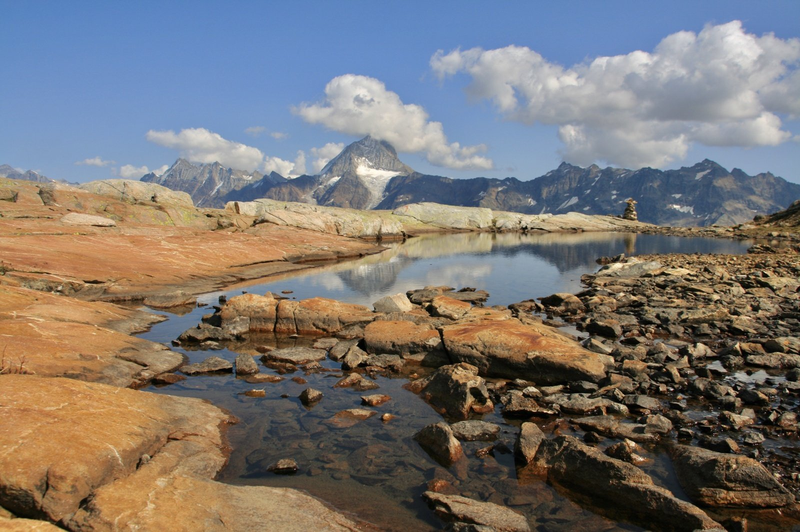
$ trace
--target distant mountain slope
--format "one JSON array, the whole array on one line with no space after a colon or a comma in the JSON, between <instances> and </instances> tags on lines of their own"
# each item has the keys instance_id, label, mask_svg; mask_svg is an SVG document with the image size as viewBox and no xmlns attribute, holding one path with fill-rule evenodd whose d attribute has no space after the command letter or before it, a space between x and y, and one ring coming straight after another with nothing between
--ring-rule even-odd
<instances>
[{"instance_id":1,"label":"distant mountain slope","mask_svg":"<svg viewBox=\"0 0 800 532\"><path fill-rule=\"evenodd\" d=\"M4 164L0 166L0 177L4 177L9 179L22 180L44 183L54 182L55 181L32 170L28 170L23 173L7 164Z\"/></svg>"},{"instance_id":2,"label":"distant mountain slope","mask_svg":"<svg viewBox=\"0 0 800 532\"><path fill-rule=\"evenodd\" d=\"M150 173L142 177L141 181L155 183L173 189L189 193L198 207L224 207L223 197L233 191L238 190L256 182L263 181L265 176L257 172L248 172L224 167L218 162L207 164L195 165L184 159L178 159L164 174L160 175ZM273 173L268 178L266 182L272 186L287 180L280 175Z\"/></svg>"},{"instance_id":3,"label":"distant mountain slope","mask_svg":"<svg viewBox=\"0 0 800 532\"><path fill-rule=\"evenodd\" d=\"M368 136L349 145L316 176L306 175L289 180L274 172L267 176L225 168L217 163L197 166L180 159L161 177L151 173L141 179L190 193L197 205L220 207L228 201L247 201L262 198L362 209L392 209L409 203L430 202L462 206L474 206L529 214L578 212L586 214L623 214L626 199L633 197L638 203L639 220L660 225L685 226L730 225L751 221L755 215L783 210L800 197L800 186L768 173L750 176L738 169L730 171L710 160L676 170L601 168L595 165L584 168L565 163L537 179L524 181L511 177L503 179L484 178L458 179L421 174L401 162L391 145Z\"/></svg>"}]
</instances>

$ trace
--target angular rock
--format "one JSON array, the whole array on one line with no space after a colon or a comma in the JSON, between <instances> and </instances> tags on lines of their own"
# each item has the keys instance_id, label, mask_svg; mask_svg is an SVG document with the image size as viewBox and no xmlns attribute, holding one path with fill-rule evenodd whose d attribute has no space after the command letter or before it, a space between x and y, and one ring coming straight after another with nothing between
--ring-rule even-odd
<instances>
[{"instance_id":1,"label":"angular rock","mask_svg":"<svg viewBox=\"0 0 800 532\"><path fill-rule=\"evenodd\" d=\"M323 393L315 389L311 388L307 388L300 394L299 398L302 404L306 406L311 406L319 402L323 397Z\"/></svg>"},{"instance_id":2,"label":"angular rock","mask_svg":"<svg viewBox=\"0 0 800 532\"><path fill-rule=\"evenodd\" d=\"M247 354L238 354L234 362L236 375L253 375L260 372L258 365L252 356Z\"/></svg>"},{"instance_id":3,"label":"angular rock","mask_svg":"<svg viewBox=\"0 0 800 532\"><path fill-rule=\"evenodd\" d=\"M249 318L249 330L259 332L274 332L275 326L278 300L270 293L263 295L252 294L248 293L230 298L221 309L219 313L222 327L223 327L243 317Z\"/></svg>"},{"instance_id":4,"label":"angular rock","mask_svg":"<svg viewBox=\"0 0 800 532\"><path fill-rule=\"evenodd\" d=\"M364 330L364 342L366 352L374 354L394 354L406 358L418 358L425 365L438 366L449 362L443 348L440 333L429 325L419 325L409 321L374 321L366 326Z\"/></svg>"},{"instance_id":5,"label":"angular rock","mask_svg":"<svg viewBox=\"0 0 800 532\"><path fill-rule=\"evenodd\" d=\"M429 310L433 316L437 316L455 320L462 318L472 310L472 306L469 302L461 301L444 295L433 297L429 305Z\"/></svg>"},{"instance_id":6,"label":"angular rock","mask_svg":"<svg viewBox=\"0 0 800 532\"><path fill-rule=\"evenodd\" d=\"M541 443L546 439L544 434L536 424L528 422L521 425L521 429L518 435L515 445L515 454L523 466L525 466L534 461L535 456Z\"/></svg>"},{"instance_id":7,"label":"angular rock","mask_svg":"<svg viewBox=\"0 0 800 532\"><path fill-rule=\"evenodd\" d=\"M415 434L414 438L432 458L445 467L449 467L463 456L463 450L461 445L455 437L451 428L447 423L441 422L440 423L428 425Z\"/></svg>"},{"instance_id":8,"label":"angular rock","mask_svg":"<svg viewBox=\"0 0 800 532\"><path fill-rule=\"evenodd\" d=\"M282 459L274 464L270 465L267 469L268 471L276 474L285 475L291 475L296 473L299 468L297 463L294 459L288 458L286 459Z\"/></svg>"},{"instance_id":9,"label":"angular rock","mask_svg":"<svg viewBox=\"0 0 800 532\"><path fill-rule=\"evenodd\" d=\"M538 417L557 416L558 412L550 408L540 405L535 399L528 397L522 392L518 390L512 390L501 398L503 406L503 415L508 417L529 418L534 416Z\"/></svg>"},{"instance_id":10,"label":"angular rock","mask_svg":"<svg viewBox=\"0 0 800 532\"><path fill-rule=\"evenodd\" d=\"M232 363L219 357L212 356L199 363L189 364L182 367L180 371L188 375L194 375L206 373L227 372L232 371L233 367Z\"/></svg>"},{"instance_id":11,"label":"angular rock","mask_svg":"<svg viewBox=\"0 0 800 532\"><path fill-rule=\"evenodd\" d=\"M374 395L362 396L361 397L362 404L369 406L376 407L381 405L391 400L390 396L382 394L372 394Z\"/></svg>"},{"instance_id":12,"label":"angular rock","mask_svg":"<svg viewBox=\"0 0 800 532\"><path fill-rule=\"evenodd\" d=\"M369 358L369 355L363 350L356 345L353 345L341 360L343 370L351 370L365 364Z\"/></svg>"},{"instance_id":13,"label":"angular rock","mask_svg":"<svg viewBox=\"0 0 800 532\"><path fill-rule=\"evenodd\" d=\"M579 494L586 500L591 501L591 506L602 514L629 521L651 530L699 530L722 529L721 525L713 520L698 507L678 499L669 491L654 484L650 476L634 465L606 456L601 450L585 445L572 436L560 436L552 440L545 440L540 446L535 458L538 467L547 470L548 481Z\"/></svg>"},{"instance_id":14,"label":"angular rock","mask_svg":"<svg viewBox=\"0 0 800 532\"><path fill-rule=\"evenodd\" d=\"M388 313L399 312L409 312L414 308L411 302L405 294L400 293L390 296L386 296L373 303L373 307L376 312Z\"/></svg>"},{"instance_id":15,"label":"angular rock","mask_svg":"<svg viewBox=\"0 0 800 532\"><path fill-rule=\"evenodd\" d=\"M783 486L757 460L744 456L721 453L701 448L678 445L672 449L671 454L679 482L691 499L699 504L717 507L750 507L765 508L786 506L795 502L794 496Z\"/></svg>"},{"instance_id":16,"label":"angular rock","mask_svg":"<svg viewBox=\"0 0 800 532\"><path fill-rule=\"evenodd\" d=\"M557 293L540 299L542 305L546 307L547 309L556 311L560 314L576 314L585 311L585 307L583 303L578 297L573 294L567 293Z\"/></svg>"},{"instance_id":17,"label":"angular rock","mask_svg":"<svg viewBox=\"0 0 800 532\"><path fill-rule=\"evenodd\" d=\"M423 497L436 514L444 520L462 523L468 523L491 530L499 532L529 532L530 528L524 515L520 514L509 508L489 502L482 502L456 495L448 495L431 491L423 492Z\"/></svg>"},{"instance_id":18,"label":"angular rock","mask_svg":"<svg viewBox=\"0 0 800 532\"><path fill-rule=\"evenodd\" d=\"M340 334L346 329L353 326L364 326L374 320L377 315L365 306L340 302L335 300L323 298L312 298L300 301L282 300L277 305L277 318L275 324L275 332L286 334Z\"/></svg>"},{"instance_id":19,"label":"angular rock","mask_svg":"<svg viewBox=\"0 0 800 532\"><path fill-rule=\"evenodd\" d=\"M492 411L494 407L486 388L484 379L478 376L478 369L470 364L462 363L453 365L443 366L424 380L421 384L423 397L432 405L450 417L461 420L467 419L472 412L479 413L484 413Z\"/></svg>"},{"instance_id":20,"label":"angular rock","mask_svg":"<svg viewBox=\"0 0 800 532\"><path fill-rule=\"evenodd\" d=\"M461 441L494 441L500 430L500 426L489 422L474 420L467 420L454 423L451 426L454 436Z\"/></svg>"},{"instance_id":21,"label":"angular rock","mask_svg":"<svg viewBox=\"0 0 800 532\"><path fill-rule=\"evenodd\" d=\"M365 391L379 388L379 385L375 382L364 377L357 373L351 373L337 382L333 387L340 388L345 388L347 387L352 388L358 391Z\"/></svg>"},{"instance_id":22,"label":"angular rock","mask_svg":"<svg viewBox=\"0 0 800 532\"><path fill-rule=\"evenodd\" d=\"M291 348L276 349L265 353L261 358L264 363L287 363L301 366L313 362L324 360L327 356L327 352L323 350L304 347L289 347Z\"/></svg>"},{"instance_id":23,"label":"angular rock","mask_svg":"<svg viewBox=\"0 0 800 532\"><path fill-rule=\"evenodd\" d=\"M520 378L533 381L539 384L555 384L583 380L596 383L605 376L605 366L599 355L584 349L576 342L572 341L543 325L524 325L516 319L500 321L479 321L470 323L449 325L442 328L442 335L447 352L451 360L468 363L478 367L481 375L506 378Z\"/></svg>"}]
</instances>

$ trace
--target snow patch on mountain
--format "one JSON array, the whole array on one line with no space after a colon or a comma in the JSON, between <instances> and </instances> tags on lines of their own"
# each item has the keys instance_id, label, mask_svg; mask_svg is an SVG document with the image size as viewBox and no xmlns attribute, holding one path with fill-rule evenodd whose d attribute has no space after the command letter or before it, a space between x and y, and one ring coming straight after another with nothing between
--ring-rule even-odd
<instances>
[{"instance_id":1,"label":"snow patch on mountain","mask_svg":"<svg viewBox=\"0 0 800 532\"><path fill-rule=\"evenodd\" d=\"M357 158L356 174L361 182L364 184L371 194L371 198L369 203L367 209L371 209L378 205L385 196L385 190L389 182L392 178L401 174L402 172L379 169L374 168L371 162L365 158Z\"/></svg>"},{"instance_id":2,"label":"snow patch on mountain","mask_svg":"<svg viewBox=\"0 0 800 532\"><path fill-rule=\"evenodd\" d=\"M694 215L694 207L692 206L684 206L673 204L671 204L667 207L676 210L683 213Z\"/></svg>"}]
</instances>

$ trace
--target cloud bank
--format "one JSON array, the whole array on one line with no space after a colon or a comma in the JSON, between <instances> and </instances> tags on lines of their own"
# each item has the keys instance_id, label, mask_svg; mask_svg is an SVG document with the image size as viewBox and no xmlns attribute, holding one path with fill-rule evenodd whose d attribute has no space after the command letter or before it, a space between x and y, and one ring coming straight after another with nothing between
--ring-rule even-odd
<instances>
[{"instance_id":1,"label":"cloud bank","mask_svg":"<svg viewBox=\"0 0 800 532\"><path fill-rule=\"evenodd\" d=\"M311 104L302 104L292 110L310 124L320 124L332 130L355 136L369 135L388 142L399 152L423 154L431 164L456 169L492 169L492 160L477 154L487 151L484 145L462 147L458 142L449 143L444 133L441 122L430 121L427 113L420 105L404 104L396 93L387 90L384 83L371 77L348 74L334 78L325 86L325 101Z\"/></svg>"},{"instance_id":2,"label":"cloud bank","mask_svg":"<svg viewBox=\"0 0 800 532\"><path fill-rule=\"evenodd\" d=\"M565 160L583 165L598 161L634 168L646 166L662 167L685 156L691 144L749 147L778 145L790 139L792 134L782 129L781 114L794 118L800 116L800 39L782 40L769 33L761 37L746 33L738 20L726 24L706 26L699 34L683 31L668 36L661 41L652 53L637 51L624 55L597 58L590 62L566 68L550 62L528 47L511 46L492 50L473 48L468 50L438 51L430 60L431 69L442 80L462 72L472 78L466 90L472 100L490 100L503 118L528 124L540 123L558 126ZM332 120L315 107L310 115L319 121Z\"/></svg>"}]
</instances>

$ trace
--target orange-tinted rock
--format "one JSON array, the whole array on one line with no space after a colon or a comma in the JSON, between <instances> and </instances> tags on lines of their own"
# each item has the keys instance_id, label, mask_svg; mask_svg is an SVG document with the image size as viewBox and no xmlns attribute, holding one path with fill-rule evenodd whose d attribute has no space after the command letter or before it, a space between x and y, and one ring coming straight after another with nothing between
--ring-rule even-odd
<instances>
[{"instance_id":1,"label":"orange-tinted rock","mask_svg":"<svg viewBox=\"0 0 800 532\"><path fill-rule=\"evenodd\" d=\"M250 294L249 293L233 297L228 300L222 308L220 312L221 324L223 328L229 323L240 317L246 317L250 319L249 324L249 330L259 332L274 332L277 315L277 309L278 301L269 293L264 295Z\"/></svg>"},{"instance_id":2,"label":"orange-tinted rock","mask_svg":"<svg viewBox=\"0 0 800 532\"><path fill-rule=\"evenodd\" d=\"M523 324L517 320L481 321L442 327L444 345L451 360L465 362L478 367L481 374L494 377L527 379L538 384L553 384L584 380L596 383L605 376L605 366L598 355L582 348L579 344L543 325Z\"/></svg>"},{"instance_id":3,"label":"orange-tinted rock","mask_svg":"<svg viewBox=\"0 0 800 532\"><path fill-rule=\"evenodd\" d=\"M347 328L360 325L365 325L373 321L376 315L367 307L360 305L345 303L330 299L322 298L313 298L300 301L283 300L278 303L275 331L279 333L294 334L333 334L340 333Z\"/></svg>"},{"instance_id":4,"label":"orange-tinted rock","mask_svg":"<svg viewBox=\"0 0 800 532\"><path fill-rule=\"evenodd\" d=\"M378 354L395 354L405 358L420 354L420 359L424 363L426 358L430 358L439 365L448 361L444 353L440 335L438 331L429 325L416 323L409 321L374 321L365 327L364 334L364 341L367 353Z\"/></svg>"},{"instance_id":5,"label":"orange-tinted rock","mask_svg":"<svg viewBox=\"0 0 800 532\"><path fill-rule=\"evenodd\" d=\"M3 406L3 422L0 426L0 447L6 451L0 455L0 504L20 516L46 518L56 521L75 512L81 502L97 488L132 473L144 458L154 456L169 443L192 443L192 453L213 474L225 463L219 426L230 419L221 410L201 400L167 396L66 379L19 375L2 375L0 379L0 394ZM176 454L178 460L185 458L185 452Z\"/></svg>"},{"instance_id":6,"label":"orange-tinted rock","mask_svg":"<svg viewBox=\"0 0 800 532\"><path fill-rule=\"evenodd\" d=\"M441 295L433 298L429 305L430 310L432 315L456 320L463 317L471 311L472 305L468 302L455 299L445 295Z\"/></svg>"}]
</instances>

